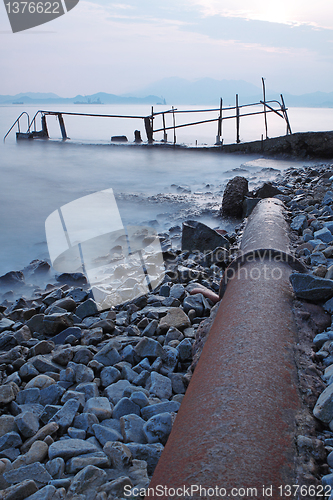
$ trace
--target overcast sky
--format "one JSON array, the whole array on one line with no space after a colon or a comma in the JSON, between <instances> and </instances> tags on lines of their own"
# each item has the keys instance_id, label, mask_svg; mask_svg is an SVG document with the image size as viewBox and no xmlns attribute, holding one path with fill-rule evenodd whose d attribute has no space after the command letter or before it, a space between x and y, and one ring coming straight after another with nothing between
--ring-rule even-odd
<instances>
[{"instance_id":1,"label":"overcast sky","mask_svg":"<svg viewBox=\"0 0 333 500\"><path fill-rule=\"evenodd\" d=\"M3 2L0 7L1 73L0 94L14 94L27 91L52 92L64 97L80 94L90 94L100 91L118 94L134 91L164 77L176 76L193 80L205 77L219 79L243 79L260 87L262 75L266 78L267 87L277 91L298 94L317 91L333 92L333 0L190 0L130 0L114 2L103 0L80 0L79 4L65 15L42 26L18 33L12 34Z\"/></svg>"}]
</instances>

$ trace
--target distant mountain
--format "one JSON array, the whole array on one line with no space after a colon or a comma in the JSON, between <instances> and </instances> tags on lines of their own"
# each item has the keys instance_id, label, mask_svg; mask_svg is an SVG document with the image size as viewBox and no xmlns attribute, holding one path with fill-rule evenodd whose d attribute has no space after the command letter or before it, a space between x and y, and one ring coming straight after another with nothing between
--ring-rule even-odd
<instances>
[{"instance_id":1,"label":"distant mountain","mask_svg":"<svg viewBox=\"0 0 333 500\"><path fill-rule=\"evenodd\" d=\"M145 87L123 95L117 95L101 92L90 95L79 95L69 98L64 98L52 93L36 93L30 92L17 94L13 96L7 95L0 95L0 104L22 103L29 105L51 105L58 106L62 104L71 104L75 103L90 104L142 104L153 105L157 104L180 105L201 105L218 107L220 98L222 97L224 106L235 105L235 93L239 94L239 104L245 104L259 102L262 98L262 88L242 80L217 80L210 78L204 78L194 81L176 77L169 77L153 83ZM315 92L302 95L295 95L284 93L286 106L293 107L333 107L333 93ZM266 100L280 100L280 94L266 86Z\"/></svg>"},{"instance_id":2,"label":"distant mountain","mask_svg":"<svg viewBox=\"0 0 333 500\"><path fill-rule=\"evenodd\" d=\"M176 77L169 77L151 84L130 94L125 94L124 97L132 95L142 96L150 94L158 95L165 99L168 104L200 104L217 105L221 96L227 105L235 102L235 94L238 93L242 98L242 102L249 98L257 97L261 95L261 89L243 80L215 80L211 78L203 78L195 81L191 81Z\"/></svg>"},{"instance_id":3,"label":"distant mountain","mask_svg":"<svg viewBox=\"0 0 333 500\"><path fill-rule=\"evenodd\" d=\"M71 104L75 103L92 104L156 104L162 102L159 97L152 95L147 95L144 97L125 97L101 92L91 95L80 95L70 98L63 98L55 94L49 93L33 93L29 92L27 93L22 93L11 96L9 95L0 95L0 104L6 104L21 103L29 105L29 104L48 105Z\"/></svg>"}]
</instances>

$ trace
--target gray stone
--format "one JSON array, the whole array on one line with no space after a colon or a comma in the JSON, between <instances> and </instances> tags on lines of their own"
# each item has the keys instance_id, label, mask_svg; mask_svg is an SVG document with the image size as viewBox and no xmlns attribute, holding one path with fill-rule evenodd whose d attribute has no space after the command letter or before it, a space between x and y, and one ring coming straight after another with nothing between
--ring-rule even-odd
<instances>
[{"instance_id":1,"label":"gray stone","mask_svg":"<svg viewBox=\"0 0 333 500\"><path fill-rule=\"evenodd\" d=\"M333 384L331 384L323 391L319 397L313 410L314 416L323 422L328 423L333 419Z\"/></svg>"},{"instance_id":2,"label":"gray stone","mask_svg":"<svg viewBox=\"0 0 333 500\"><path fill-rule=\"evenodd\" d=\"M3 500L23 500L27 499L27 497L32 495L38 491L38 487L33 480L29 479L22 482L16 485L7 488L1 492Z\"/></svg>"},{"instance_id":3,"label":"gray stone","mask_svg":"<svg viewBox=\"0 0 333 500\"><path fill-rule=\"evenodd\" d=\"M171 327L178 328L176 329L183 330L191 326L191 323L188 317L185 313L181 308L177 308L171 307L168 312L166 316L163 317L160 321L158 329L159 333L165 333Z\"/></svg>"},{"instance_id":4,"label":"gray stone","mask_svg":"<svg viewBox=\"0 0 333 500\"><path fill-rule=\"evenodd\" d=\"M76 315L82 319L85 318L89 316L93 316L98 313L98 307L96 303L93 299L89 298L78 306L76 310Z\"/></svg>"},{"instance_id":5,"label":"gray stone","mask_svg":"<svg viewBox=\"0 0 333 500\"><path fill-rule=\"evenodd\" d=\"M66 470L67 474L77 474L81 470L85 468L86 466L91 465L102 468L106 468L110 467L110 459L103 451L99 451L94 453L89 453L85 455L74 457L67 461L66 466Z\"/></svg>"},{"instance_id":6,"label":"gray stone","mask_svg":"<svg viewBox=\"0 0 333 500\"><path fill-rule=\"evenodd\" d=\"M183 361L187 360L192 358L192 344L190 339L186 338L185 339L181 341L179 345L177 347L177 352L178 350L180 360Z\"/></svg>"},{"instance_id":7,"label":"gray stone","mask_svg":"<svg viewBox=\"0 0 333 500\"><path fill-rule=\"evenodd\" d=\"M0 333L4 332L5 330L9 330L15 323L15 322L7 318L3 318L1 319L0 320Z\"/></svg>"},{"instance_id":8,"label":"gray stone","mask_svg":"<svg viewBox=\"0 0 333 500\"><path fill-rule=\"evenodd\" d=\"M314 232L314 238L322 241L325 243L331 243L333 240L333 236L329 229L326 227Z\"/></svg>"},{"instance_id":9,"label":"gray stone","mask_svg":"<svg viewBox=\"0 0 333 500\"><path fill-rule=\"evenodd\" d=\"M140 407L128 398L124 397L117 403L113 410L113 418L118 419L123 416L125 415L132 414L140 415Z\"/></svg>"},{"instance_id":10,"label":"gray stone","mask_svg":"<svg viewBox=\"0 0 333 500\"><path fill-rule=\"evenodd\" d=\"M131 452L128 446L120 442L107 442L103 448L104 453L109 457L111 461L111 465L116 469L121 469L126 466L130 464L132 456Z\"/></svg>"},{"instance_id":11,"label":"gray stone","mask_svg":"<svg viewBox=\"0 0 333 500\"><path fill-rule=\"evenodd\" d=\"M93 354L90 349L89 349L86 347L81 347L75 354L73 360L74 363L82 364L86 365L92 360L94 355Z\"/></svg>"},{"instance_id":12,"label":"gray stone","mask_svg":"<svg viewBox=\"0 0 333 500\"><path fill-rule=\"evenodd\" d=\"M151 374L149 393L152 395L157 397L161 399L169 399L172 395L172 385L171 380L167 377L160 374L161 373L153 372Z\"/></svg>"},{"instance_id":13,"label":"gray stone","mask_svg":"<svg viewBox=\"0 0 333 500\"><path fill-rule=\"evenodd\" d=\"M19 372L21 379L26 380L30 380L39 374L38 370L29 362L26 363L20 367Z\"/></svg>"},{"instance_id":14,"label":"gray stone","mask_svg":"<svg viewBox=\"0 0 333 500\"><path fill-rule=\"evenodd\" d=\"M5 479L11 484L16 484L29 479L34 481L37 486L43 486L47 484L51 479L52 481L52 476L48 473L44 465L38 463L31 464L14 469L4 473Z\"/></svg>"},{"instance_id":15,"label":"gray stone","mask_svg":"<svg viewBox=\"0 0 333 500\"><path fill-rule=\"evenodd\" d=\"M152 417L158 414L163 413L167 413L176 412L178 411L180 407L180 403L179 403L175 401L166 401L168 402L164 402L148 406L145 407L141 409L141 415L145 420L149 420Z\"/></svg>"},{"instance_id":16,"label":"gray stone","mask_svg":"<svg viewBox=\"0 0 333 500\"><path fill-rule=\"evenodd\" d=\"M170 341L174 340L178 340L180 341L184 339L184 336L182 332L181 332L177 329L173 327L170 327L165 337L165 345L167 345Z\"/></svg>"},{"instance_id":17,"label":"gray stone","mask_svg":"<svg viewBox=\"0 0 333 500\"><path fill-rule=\"evenodd\" d=\"M114 404L117 404L118 402L123 396L125 389L130 386L130 383L126 380L119 380L119 381L112 384L105 389L105 393L110 402Z\"/></svg>"},{"instance_id":18,"label":"gray stone","mask_svg":"<svg viewBox=\"0 0 333 500\"><path fill-rule=\"evenodd\" d=\"M30 389L28 388L36 387L40 389L43 389L52 385L56 383L54 379L44 374L41 374L32 379L26 384L25 389Z\"/></svg>"},{"instance_id":19,"label":"gray stone","mask_svg":"<svg viewBox=\"0 0 333 500\"><path fill-rule=\"evenodd\" d=\"M72 400L76 400L79 404L79 409L80 409L84 408L85 404L85 397L83 393L78 391L67 390L63 395L61 399L61 404L65 404L67 401Z\"/></svg>"},{"instance_id":20,"label":"gray stone","mask_svg":"<svg viewBox=\"0 0 333 500\"><path fill-rule=\"evenodd\" d=\"M70 313L56 313L44 316L43 323L43 327L45 334L50 336L54 336L61 332L69 327L73 326L74 322Z\"/></svg>"},{"instance_id":21,"label":"gray stone","mask_svg":"<svg viewBox=\"0 0 333 500\"><path fill-rule=\"evenodd\" d=\"M106 387L113 383L118 381L121 377L121 373L115 367L111 366L106 366L101 370L100 377L102 386Z\"/></svg>"},{"instance_id":22,"label":"gray stone","mask_svg":"<svg viewBox=\"0 0 333 500\"><path fill-rule=\"evenodd\" d=\"M131 453L133 458L139 460L143 460L147 462L147 469L149 476L153 473L164 448L162 444L158 443L149 444L129 443L126 445Z\"/></svg>"},{"instance_id":23,"label":"gray stone","mask_svg":"<svg viewBox=\"0 0 333 500\"><path fill-rule=\"evenodd\" d=\"M67 296L72 298L76 303L77 304L84 301L87 298L88 294L88 293L80 288L75 288L69 291L68 290Z\"/></svg>"},{"instance_id":24,"label":"gray stone","mask_svg":"<svg viewBox=\"0 0 333 500\"><path fill-rule=\"evenodd\" d=\"M299 273L292 273L289 278L292 285L295 295L300 298L312 301L327 300L333 296L333 280L329 280L324 278L315 277L307 274Z\"/></svg>"},{"instance_id":25,"label":"gray stone","mask_svg":"<svg viewBox=\"0 0 333 500\"><path fill-rule=\"evenodd\" d=\"M61 457L66 461L75 456L82 455L89 453L93 453L99 451L96 445L93 444L86 440L76 439L66 439L58 441L51 444L49 448L49 459L51 460L57 457Z\"/></svg>"},{"instance_id":26,"label":"gray stone","mask_svg":"<svg viewBox=\"0 0 333 500\"><path fill-rule=\"evenodd\" d=\"M185 298L186 294L186 292L185 287L181 284L176 283L176 284L173 285L170 291L170 296L177 299L181 301Z\"/></svg>"},{"instance_id":27,"label":"gray stone","mask_svg":"<svg viewBox=\"0 0 333 500\"><path fill-rule=\"evenodd\" d=\"M333 488L333 473L330 474L322 476L321 480L322 484L324 487L329 486L332 488Z\"/></svg>"},{"instance_id":28,"label":"gray stone","mask_svg":"<svg viewBox=\"0 0 333 500\"><path fill-rule=\"evenodd\" d=\"M150 418L144 425L143 430L145 436L148 443L153 443L160 442L165 445L172 429L172 418L170 413L161 413Z\"/></svg>"},{"instance_id":29,"label":"gray stone","mask_svg":"<svg viewBox=\"0 0 333 500\"><path fill-rule=\"evenodd\" d=\"M14 416L10 415L3 415L1 416L0 417L0 438L6 434L12 432L16 430L15 420Z\"/></svg>"},{"instance_id":30,"label":"gray stone","mask_svg":"<svg viewBox=\"0 0 333 500\"><path fill-rule=\"evenodd\" d=\"M63 475L65 471L65 462L62 457L58 457L48 461L45 465L46 468L50 475L55 479L60 479Z\"/></svg>"},{"instance_id":31,"label":"gray stone","mask_svg":"<svg viewBox=\"0 0 333 500\"><path fill-rule=\"evenodd\" d=\"M3 385L0 386L0 404L3 405L9 404L10 402L14 401L20 389L19 388L14 382L10 382L10 383Z\"/></svg>"},{"instance_id":32,"label":"gray stone","mask_svg":"<svg viewBox=\"0 0 333 500\"><path fill-rule=\"evenodd\" d=\"M326 267L327 261L327 260L322 251L316 251L312 253L310 257L311 266L316 266L325 265Z\"/></svg>"},{"instance_id":33,"label":"gray stone","mask_svg":"<svg viewBox=\"0 0 333 500\"><path fill-rule=\"evenodd\" d=\"M26 324L29 328L31 332L44 333L44 314L39 314L35 315L26 322Z\"/></svg>"},{"instance_id":34,"label":"gray stone","mask_svg":"<svg viewBox=\"0 0 333 500\"><path fill-rule=\"evenodd\" d=\"M41 415L40 416L40 420L43 422L41 423L47 424L52 418L62 407L61 405L46 405Z\"/></svg>"},{"instance_id":35,"label":"gray stone","mask_svg":"<svg viewBox=\"0 0 333 500\"><path fill-rule=\"evenodd\" d=\"M305 215L301 214L302 215L298 215L292 219L292 221L290 225L291 229L298 232L298 234L302 234L302 231L307 228L308 224L307 223L307 219Z\"/></svg>"},{"instance_id":36,"label":"gray stone","mask_svg":"<svg viewBox=\"0 0 333 500\"><path fill-rule=\"evenodd\" d=\"M29 389L22 390L17 394L16 398L16 402L18 405L34 403L39 403L40 401L40 390L37 388L31 388Z\"/></svg>"},{"instance_id":37,"label":"gray stone","mask_svg":"<svg viewBox=\"0 0 333 500\"><path fill-rule=\"evenodd\" d=\"M64 393L65 389L57 384L54 384L41 390L40 391L40 403L45 406L48 405L54 405L58 404L60 399Z\"/></svg>"},{"instance_id":38,"label":"gray stone","mask_svg":"<svg viewBox=\"0 0 333 500\"><path fill-rule=\"evenodd\" d=\"M70 425L71 425L80 406L80 403L76 400L71 399L65 403L63 407L50 419L50 422L54 422L58 424L60 432L65 432Z\"/></svg>"},{"instance_id":39,"label":"gray stone","mask_svg":"<svg viewBox=\"0 0 333 500\"><path fill-rule=\"evenodd\" d=\"M111 405L109 401L106 397L96 397L88 400L84 407L84 413L91 413L95 414L99 421L111 418L112 414L112 409Z\"/></svg>"},{"instance_id":40,"label":"gray stone","mask_svg":"<svg viewBox=\"0 0 333 500\"><path fill-rule=\"evenodd\" d=\"M98 397L99 395L99 391L97 386L95 382L84 382L76 386L76 391L79 392L83 393L85 395L85 399L86 401L90 399L91 398Z\"/></svg>"},{"instance_id":41,"label":"gray stone","mask_svg":"<svg viewBox=\"0 0 333 500\"><path fill-rule=\"evenodd\" d=\"M95 424L92 426L94 434L96 438L103 447L107 442L112 441L122 441L123 439L121 434L120 434L115 430L103 425L97 424Z\"/></svg>"},{"instance_id":42,"label":"gray stone","mask_svg":"<svg viewBox=\"0 0 333 500\"><path fill-rule=\"evenodd\" d=\"M125 498L130 492L133 485L131 479L127 476L121 476L101 486L100 490L108 494L108 498Z\"/></svg>"},{"instance_id":43,"label":"gray stone","mask_svg":"<svg viewBox=\"0 0 333 500\"><path fill-rule=\"evenodd\" d=\"M64 344L67 337L71 335L75 336L78 340L80 340L82 335L82 331L81 328L77 327L69 327L65 329L60 333L52 337L52 341L56 344L58 345L60 344Z\"/></svg>"},{"instance_id":44,"label":"gray stone","mask_svg":"<svg viewBox=\"0 0 333 500\"><path fill-rule=\"evenodd\" d=\"M76 439L86 439L86 431L85 431L82 429L78 429L74 427L70 427L67 429L67 433L71 438Z\"/></svg>"},{"instance_id":45,"label":"gray stone","mask_svg":"<svg viewBox=\"0 0 333 500\"><path fill-rule=\"evenodd\" d=\"M81 414L76 416L73 423L74 427L84 431L90 436L94 435L94 432L92 428L94 424L98 424L99 422L98 418L94 414L90 413L83 413Z\"/></svg>"},{"instance_id":46,"label":"gray stone","mask_svg":"<svg viewBox=\"0 0 333 500\"><path fill-rule=\"evenodd\" d=\"M158 357L164 358L165 354L162 347L159 342L150 338L144 337L139 342L136 346L135 349L135 353L142 358L146 358L146 357L154 359Z\"/></svg>"},{"instance_id":47,"label":"gray stone","mask_svg":"<svg viewBox=\"0 0 333 500\"><path fill-rule=\"evenodd\" d=\"M139 386L144 386L150 375L150 371L144 370L132 380L133 384Z\"/></svg>"},{"instance_id":48,"label":"gray stone","mask_svg":"<svg viewBox=\"0 0 333 500\"><path fill-rule=\"evenodd\" d=\"M333 314L333 298L330 299L324 303L323 307L325 311L326 311L330 314Z\"/></svg>"},{"instance_id":49,"label":"gray stone","mask_svg":"<svg viewBox=\"0 0 333 500\"><path fill-rule=\"evenodd\" d=\"M44 296L43 303L46 304L48 306L52 304L63 297L63 291L59 288L48 294L45 298Z\"/></svg>"},{"instance_id":50,"label":"gray stone","mask_svg":"<svg viewBox=\"0 0 333 500\"><path fill-rule=\"evenodd\" d=\"M185 298L183 302L183 306L185 313L188 313L191 309L195 310L196 314L196 316L200 317L209 312L209 307L207 302L203 295L201 293L197 293L199 294L191 295Z\"/></svg>"},{"instance_id":51,"label":"gray stone","mask_svg":"<svg viewBox=\"0 0 333 500\"><path fill-rule=\"evenodd\" d=\"M15 418L15 422L19 431L21 435L27 438L31 437L35 435L39 429L39 420L37 416L31 412L27 411L20 414Z\"/></svg>"},{"instance_id":52,"label":"gray stone","mask_svg":"<svg viewBox=\"0 0 333 500\"><path fill-rule=\"evenodd\" d=\"M143 443L147 442L145 435L143 431L143 426L145 425L145 421L139 416L135 414L129 414L120 418L121 432L125 443L132 442Z\"/></svg>"},{"instance_id":53,"label":"gray stone","mask_svg":"<svg viewBox=\"0 0 333 500\"><path fill-rule=\"evenodd\" d=\"M52 485L48 485L46 486L35 493L26 498L26 500L60 500L60 497L58 496L56 487Z\"/></svg>"},{"instance_id":54,"label":"gray stone","mask_svg":"<svg viewBox=\"0 0 333 500\"><path fill-rule=\"evenodd\" d=\"M145 393L141 391L136 391L138 392L133 392L130 398L131 402L132 401L141 408L145 408L144 407L149 405L149 401Z\"/></svg>"},{"instance_id":55,"label":"gray stone","mask_svg":"<svg viewBox=\"0 0 333 500\"><path fill-rule=\"evenodd\" d=\"M144 329L142 333L142 336L145 337L153 337L156 333L158 325L158 321L156 320L152 320Z\"/></svg>"},{"instance_id":56,"label":"gray stone","mask_svg":"<svg viewBox=\"0 0 333 500\"><path fill-rule=\"evenodd\" d=\"M12 448L16 448L22 445L22 440L20 436L17 432L13 431L12 432L8 432L0 438L0 451L7 450L5 449Z\"/></svg>"},{"instance_id":57,"label":"gray stone","mask_svg":"<svg viewBox=\"0 0 333 500\"><path fill-rule=\"evenodd\" d=\"M117 363L121 360L121 358L118 352L114 347L114 343L111 341L102 348L94 357L94 359L101 363L105 366L108 366L113 365Z\"/></svg>"},{"instance_id":58,"label":"gray stone","mask_svg":"<svg viewBox=\"0 0 333 500\"><path fill-rule=\"evenodd\" d=\"M168 345L166 345L165 347L164 345L165 358L163 364L163 365L160 370L161 374L166 375L173 372L177 366L179 353L177 349L172 347Z\"/></svg>"},{"instance_id":59,"label":"gray stone","mask_svg":"<svg viewBox=\"0 0 333 500\"><path fill-rule=\"evenodd\" d=\"M202 223L197 221L187 221L183 223L181 247L183 251L191 251L200 252L211 251L218 247L229 248L229 241L213 229ZM241 204L241 212L242 210L242 202Z\"/></svg>"},{"instance_id":60,"label":"gray stone","mask_svg":"<svg viewBox=\"0 0 333 500\"><path fill-rule=\"evenodd\" d=\"M89 465L75 475L72 481L71 485L69 489L69 493L75 494L86 493L90 489L96 490L96 488L106 482L107 475L105 471L104 471L99 468L92 465Z\"/></svg>"},{"instance_id":61,"label":"gray stone","mask_svg":"<svg viewBox=\"0 0 333 500\"><path fill-rule=\"evenodd\" d=\"M172 389L175 394L185 394L186 389L185 380L184 376L180 373L171 373L167 375L170 379L172 384Z\"/></svg>"},{"instance_id":62,"label":"gray stone","mask_svg":"<svg viewBox=\"0 0 333 500\"><path fill-rule=\"evenodd\" d=\"M94 374L93 370L85 365L81 364L74 364L73 362L73 366L75 373L75 379L78 384L80 384L84 382L92 382L94 379ZM71 364L70 362L68 366L72 366L72 362Z\"/></svg>"},{"instance_id":63,"label":"gray stone","mask_svg":"<svg viewBox=\"0 0 333 500\"><path fill-rule=\"evenodd\" d=\"M64 309L69 312L71 312L75 310L77 305L75 301L70 296L66 296L68 297L65 297L55 301L52 306L56 306Z\"/></svg>"},{"instance_id":64,"label":"gray stone","mask_svg":"<svg viewBox=\"0 0 333 500\"><path fill-rule=\"evenodd\" d=\"M36 355L38 356L32 357L30 361L37 370L41 373L51 372L55 373L59 373L60 371L59 367L57 366L53 363L45 356L41 355Z\"/></svg>"}]
</instances>

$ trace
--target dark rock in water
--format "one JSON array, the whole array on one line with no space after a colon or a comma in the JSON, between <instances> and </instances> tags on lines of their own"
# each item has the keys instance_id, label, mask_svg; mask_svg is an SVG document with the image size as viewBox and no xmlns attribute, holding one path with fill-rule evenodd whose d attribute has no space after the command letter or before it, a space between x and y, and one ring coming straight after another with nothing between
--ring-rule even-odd
<instances>
[{"instance_id":1,"label":"dark rock in water","mask_svg":"<svg viewBox=\"0 0 333 500\"><path fill-rule=\"evenodd\" d=\"M183 223L182 238L182 250L203 252L207 251L211 251L218 247L229 248L229 241L221 235L214 230L210 228L204 224L196 221L187 221Z\"/></svg>"},{"instance_id":2,"label":"dark rock in water","mask_svg":"<svg viewBox=\"0 0 333 500\"><path fill-rule=\"evenodd\" d=\"M278 188L274 186L270 183L264 183L262 187L257 190L256 195L259 198L267 198L283 194Z\"/></svg>"},{"instance_id":3,"label":"dark rock in water","mask_svg":"<svg viewBox=\"0 0 333 500\"><path fill-rule=\"evenodd\" d=\"M24 275L22 271L11 271L2 276L0 276L0 285L7 286L16 286L23 285L25 284Z\"/></svg>"},{"instance_id":4,"label":"dark rock in water","mask_svg":"<svg viewBox=\"0 0 333 500\"><path fill-rule=\"evenodd\" d=\"M56 278L58 282L63 283L79 285L85 285L87 284L87 280L84 274L82 273L63 273Z\"/></svg>"},{"instance_id":5,"label":"dark rock in water","mask_svg":"<svg viewBox=\"0 0 333 500\"><path fill-rule=\"evenodd\" d=\"M134 133L134 138L135 136L134 142L139 143L143 142L142 141L141 134L139 130L135 130Z\"/></svg>"},{"instance_id":6,"label":"dark rock in water","mask_svg":"<svg viewBox=\"0 0 333 500\"><path fill-rule=\"evenodd\" d=\"M243 210L243 202L248 191L248 180L241 176L237 176L232 179L228 181L227 185L224 192L222 202L222 215L237 217L241 217Z\"/></svg>"},{"instance_id":7,"label":"dark rock in water","mask_svg":"<svg viewBox=\"0 0 333 500\"><path fill-rule=\"evenodd\" d=\"M318 277L300 273L292 273L289 278L292 285L295 295L300 298L312 301L317 301L324 300L328 299L333 296L333 280Z\"/></svg>"},{"instance_id":8,"label":"dark rock in water","mask_svg":"<svg viewBox=\"0 0 333 500\"><path fill-rule=\"evenodd\" d=\"M26 272L26 271L35 275L45 274L45 273L49 272L51 266L50 265L47 261L41 261L43 260L36 259L31 262L23 271Z\"/></svg>"},{"instance_id":9,"label":"dark rock in water","mask_svg":"<svg viewBox=\"0 0 333 500\"><path fill-rule=\"evenodd\" d=\"M111 138L111 142L128 142L128 141L127 137L123 135L124 136L112 136Z\"/></svg>"}]
</instances>

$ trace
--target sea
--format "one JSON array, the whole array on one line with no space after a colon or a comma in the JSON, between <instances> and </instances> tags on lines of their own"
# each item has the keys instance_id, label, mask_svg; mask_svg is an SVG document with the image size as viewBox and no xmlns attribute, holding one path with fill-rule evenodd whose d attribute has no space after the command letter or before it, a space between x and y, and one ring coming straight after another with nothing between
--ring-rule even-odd
<instances>
[{"instance_id":1,"label":"sea","mask_svg":"<svg viewBox=\"0 0 333 500\"><path fill-rule=\"evenodd\" d=\"M246 176L251 190L266 180L274 180L279 173L291 166L295 168L318 163L323 164L323 160L290 160L255 155L218 153L208 148L216 142L217 122L213 122L176 129L176 142L192 148L164 148L133 145L135 130L139 130L144 142L146 138L143 118L118 118L71 116L63 115L69 140L62 141L58 122L55 116L46 117L51 140L16 141L17 125L0 146L0 174L1 184L0 276L11 270L21 270L35 259L50 259L45 232L45 222L49 215L64 205L85 196L112 188L123 225L146 225L161 233L171 227L180 226L186 220L198 220L212 227L232 231L237 221L222 218L219 212L224 189L229 179L237 175ZM289 108L288 114L292 132L333 130L333 108ZM125 115L143 117L151 114L151 107L147 105L133 105L74 104L53 108L43 106L43 110L79 113ZM0 106L0 134L3 138L21 112L26 111L31 120L40 107L16 104ZM265 137L264 115L240 117L240 139L245 142ZM188 114L175 114L176 124L217 118L219 112L201 113L208 106L175 106L176 110L190 110ZM286 122L271 112L267 117L269 138L286 134ZM224 144L236 142L235 119L223 120L222 136ZM111 144L110 137L126 135L129 141L125 145ZM165 113L166 127L173 127L173 113ZM24 114L20 121L21 131L26 132L28 118ZM154 128L162 128L162 114L154 118ZM154 112L171 110L169 106L155 105ZM170 128L167 139L171 144L174 140L174 130ZM154 137L157 143L164 138L160 131ZM100 216L98 210L94 215L97 222ZM41 128L39 118L37 129Z\"/></svg>"}]
</instances>

